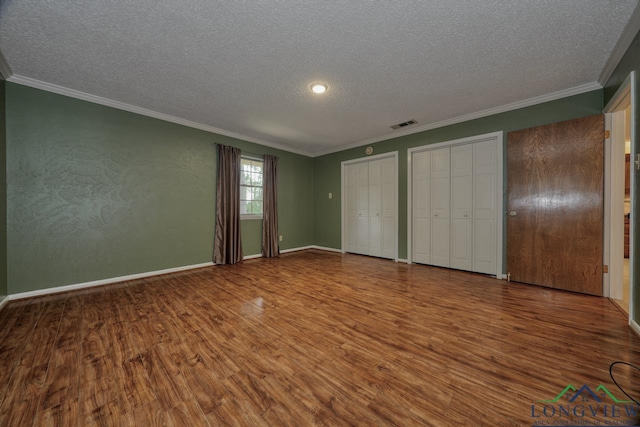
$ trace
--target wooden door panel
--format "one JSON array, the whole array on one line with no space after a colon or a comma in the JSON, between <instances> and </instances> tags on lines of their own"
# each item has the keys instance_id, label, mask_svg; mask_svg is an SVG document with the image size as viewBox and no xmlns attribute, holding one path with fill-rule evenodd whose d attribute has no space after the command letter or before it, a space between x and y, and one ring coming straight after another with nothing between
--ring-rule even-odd
<instances>
[{"instance_id":1,"label":"wooden door panel","mask_svg":"<svg viewBox=\"0 0 640 427\"><path fill-rule=\"evenodd\" d=\"M604 158L604 116L596 115L575 120L512 132L508 136L507 264L511 280L596 295L602 295L603 206Z\"/></svg>"}]
</instances>

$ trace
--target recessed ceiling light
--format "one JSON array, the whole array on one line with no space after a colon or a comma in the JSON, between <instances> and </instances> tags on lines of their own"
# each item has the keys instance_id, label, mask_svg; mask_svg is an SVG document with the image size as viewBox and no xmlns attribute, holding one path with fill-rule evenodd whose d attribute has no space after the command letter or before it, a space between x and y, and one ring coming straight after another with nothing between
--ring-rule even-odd
<instances>
[{"instance_id":1,"label":"recessed ceiling light","mask_svg":"<svg viewBox=\"0 0 640 427\"><path fill-rule=\"evenodd\" d=\"M325 92L327 89L328 88L326 84L320 83L314 83L311 85L311 89L314 93L319 94L321 94Z\"/></svg>"}]
</instances>

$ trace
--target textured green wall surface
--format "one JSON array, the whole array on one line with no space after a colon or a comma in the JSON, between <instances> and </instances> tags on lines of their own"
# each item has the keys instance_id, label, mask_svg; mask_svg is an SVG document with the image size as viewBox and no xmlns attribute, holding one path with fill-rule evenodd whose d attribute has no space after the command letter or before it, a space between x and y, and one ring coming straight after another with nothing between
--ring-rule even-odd
<instances>
[{"instance_id":1,"label":"textured green wall surface","mask_svg":"<svg viewBox=\"0 0 640 427\"><path fill-rule=\"evenodd\" d=\"M7 82L7 192L8 290L10 294L207 262L212 260L214 230L216 159L215 143L232 145L254 155L273 154L279 157L279 231L284 237L281 249L311 245L313 240L313 159L255 144ZM242 237L245 255L260 253L261 225L255 221L243 221Z\"/></svg>"},{"instance_id":2,"label":"textured green wall surface","mask_svg":"<svg viewBox=\"0 0 640 427\"><path fill-rule=\"evenodd\" d=\"M640 63L640 32L634 39L623 57L615 69L611 77L605 85L604 92L604 101L606 105L627 77L634 71L636 75L635 88L635 98L640 104L640 89L639 85ZM640 231L640 225L634 222L633 251L633 262L635 274L635 279L632 285L634 302L633 303L634 309L633 316L633 320L640 323L640 273ZM640 152L640 143L638 139L640 136L640 105L636 105L635 116L635 138L632 142L635 154ZM640 175L635 170L635 178L636 186L634 190L634 204L631 209L637 213L640 206ZM636 222L640 216L636 215Z\"/></svg>"},{"instance_id":3,"label":"textured green wall surface","mask_svg":"<svg viewBox=\"0 0 640 427\"><path fill-rule=\"evenodd\" d=\"M6 187L6 128L5 124L6 106L5 98L6 90L6 84L4 79L0 74L0 302L8 295L7 282L7 227L6 214L7 210Z\"/></svg>"},{"instance_id":4,"label":"textured green wall surface","mask_svg":"<svg viewBox=\"0 0 640 427\"><path fill-rule=\"evenodd\" d=\"M506 161L506 144L507 132L601 113L603 105L603 90L597 90L586 93L491 116L372 144L375 154L398 151L399 157L399 192L398 221L399 225L398 236L399 258L406 259L407 255L407 149L430 144L504 130L505 157ZM365 157L364 146L314 158L314 241L316 245L341 249L341 161ZM504 179L508 173L505 160ZM333 199L328 199L329 192L333 193ZM503 249L503 260L506 260L506 253Z\"/></svg>"}]
</instances>

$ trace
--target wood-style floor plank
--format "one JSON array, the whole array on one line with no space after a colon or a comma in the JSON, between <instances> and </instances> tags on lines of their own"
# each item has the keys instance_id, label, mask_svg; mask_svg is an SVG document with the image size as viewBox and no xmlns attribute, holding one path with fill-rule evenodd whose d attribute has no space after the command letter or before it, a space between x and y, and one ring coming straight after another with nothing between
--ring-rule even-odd
<instances>
[{"instance_id":1,"label":"wood-style floor plank","mask_svg":"<svg viewBox=\"0 0 640 427\"><path fill-rule=\"evenodd\" d=\"M622 398L608 374L609 363L619 360L640 364L640 339L630 331L621 312L607 299L494 280L486 276L416 265L410 266L373 258L310 250L270 259L251 260L238 265L210 267L7 304L0 313L5 330L0 331L0 426L122 426L315 425L338 426L363 425L476 425L499 426L532 425L531 407L537 400L552 398L568 384L597 386L602 384ZM581 421L599 421L590 416Z\"/></svg>"}]
</instances>

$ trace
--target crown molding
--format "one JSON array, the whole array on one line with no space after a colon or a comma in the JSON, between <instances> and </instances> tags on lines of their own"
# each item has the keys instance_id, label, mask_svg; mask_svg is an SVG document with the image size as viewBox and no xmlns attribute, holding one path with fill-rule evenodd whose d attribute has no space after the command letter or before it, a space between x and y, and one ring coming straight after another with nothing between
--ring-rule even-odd
<instances>
[{"instance_id":1,"label":"crown molding","mask_svg":"<svg viewBox=\"0 0 640 427\"><path fill-rule=\"evenodd\" d=\"M317 157L383 141L439 128L476 119L523 108L580 94L603 88L598 82L593 82L567 89L492 108L432 123L409 129L404 129L400 131L334 148L320 151L313 153L312 157Z\"/></svg>"},{"instance_id":2,"label":"crown molding","mask_svg":"<svg viewBox=\"0 0 640 427\"><path fill-rule=\"evenodd\" d=\"M10 82L46 91L82 100L122 110L197 129L269 147L309 157L313 157L311 153L276 143L255 138L238 133L229 131L204 124L173 116L125 103L98 96L38 80L27 77L14 74L5 80Z\"/></svg>"},{"instance_id":3,"label":"crown molding","mask_svg":"<svg viewBox=\"0 0 640 427\"><path fill-rule=\"evenodd\" d=\"M640 30L640 5L637 5L629 20L623 29L622 33L603 68L597 82L604 87L615 70L615 69L626 52L634 39Z\"/></svg>"},{"instance_id":4,"label":"crown molding","mask_svg":"<svg viewBox=\"0 0 640 427\"><path fill-rule=\"evenodd\" d=\"M280 144L255 138L196 122L188 120L87 93L23 76L12 74L6 81L18 84L110 107L178 124L197 129L254 143L268 147L309 157L317 157L399 137L426 131L488 116L518 109L571 96L603 88L598 82L594 82L540 96L531 98L465 115L428 124L345 145L315 152L296 149ZM0 67L2 67L2 57L0 57Z\"/></svg>"},{"instance_id":5,"label":"crown molding","mask_svg":"<svg viewBox=\"0 0 640 427\"><path fill-rule=\"evenodd\" d=\"M13 74L11 69L4 56L0 50L0 73L5 80L8 80Z\"/></svg>"}]
</instances>

